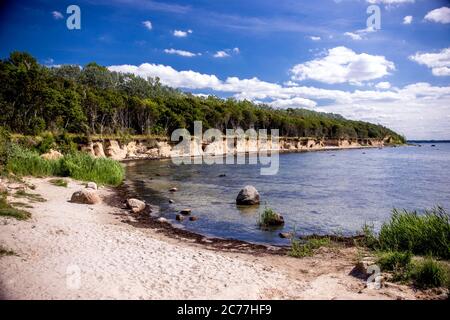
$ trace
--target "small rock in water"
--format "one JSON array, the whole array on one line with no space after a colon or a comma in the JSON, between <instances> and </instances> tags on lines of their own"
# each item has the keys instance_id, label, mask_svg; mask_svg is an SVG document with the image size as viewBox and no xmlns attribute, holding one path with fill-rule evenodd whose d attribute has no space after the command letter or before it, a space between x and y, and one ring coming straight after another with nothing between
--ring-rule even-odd
<instances>
[{"instance_id":1,"label":"small rock in water","mask_svg":"<svg viewBox=\"0 0 450 320\"><path fill-rule=\"evenodd\" d=\"M288 232L280 232L279 235L280 238L283 238L288 239L292 237L292 234Z\"/></svg>"},{"instance_id":2,"label":"small rock in water","mask_svg":"<svg viewBox=\"0 0 450 320\"><path fill-rule=\"evenodd\" d=\"M158 222L163 223L168 223L168 220L167 219L163 217L159 217L157 220Z\"/></svg>"},{"instance_id":3,"label":"small rock in water","mask_svg":"<svg viewBox=\"0 0 450 320\"><path fill-rule=\"evenodd\" d=\"M169 203L171 203L171 204L175 202L173 201L175 200L169 199Z\"/></svg>"},{"instance_id":4,"label":"small rock in water","mask_svg":"<svg viewBox=\"0 0 450 320\"><path fill-rule=\"evenodd\" d=\"M184 220L184 216L180 214L177 214L176 216L176 220L179 221L183 221Z\"/></svg>"},{"instance_id":5,"label":"small rock in water","mask_svg":"<svg viewBox=\"0 0 450 320\"><path fill-rule=\"evenodd\" d=\"M138 213L144 210L146 206L145 202L142 201L137 199L131 198L127 200L127 207L131 209L133 213Z\"/></svg>"},{"instance_id":6,"label":"small rock in water","mask_svg":"<svg viewBox=\"0 0 450 320\"><path fill-rule=\"evenodd\" d=\"M226 177L226 174L220 174L219 177Z\"/></svg>"},{"instance_id":7,"label":"small rock in water","mask_svg":"<svg viewBox=\"0 0 450 320\"><path fill-rule=\"evenodd\" d=\"M183 215L190 215L192 211L191 209L184 209L179 212Z\"/></svg>"},{"instance_id":8,"label":"small rock in water","mask_svg":"<svg viewBox=\"0 0 450 320\"><path fill-rule=\"evenodd\" d=\"M199 219L195 216L193 216L189 217L190 222L191 221L195 221Z\"/></svg>"},{"instance_id":9,"label":"small rock in water","mask_svg":"<svg viewBox=\"0 0 450 320\"><path fill-rule=\"evenodd\" d=\"M172 188L168 190L171 192L175 192L179 190L175 187Z\"/></svg>"}]
</instances>

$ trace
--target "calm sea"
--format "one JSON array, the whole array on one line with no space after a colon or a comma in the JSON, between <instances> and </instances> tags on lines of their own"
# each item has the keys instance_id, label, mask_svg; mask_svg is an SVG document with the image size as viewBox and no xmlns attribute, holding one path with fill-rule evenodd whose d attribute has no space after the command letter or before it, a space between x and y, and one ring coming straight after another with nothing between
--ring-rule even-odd
<instances>
[{"instance_id":1,"label":"calm sea","mask_svg":"<svg viewBox=\"0 0 450 320\"><path fill-rule=\"evenodd\" d=\"M450 143L425 143L419 146L409 146L394 148L345 150L279 154L280 165L278 174L273 176L261 176L259 165L175 165L170 161L135 161L127 163L127 181L141 197L159 209L158 214L172 220L181 209L190 208L199 219L194 222L184 220L179 226L205 235L228 238L234 238L258 243L287 244L288 240L279 238L278 233L295 230L300 235L337 233L351 236L359 231L364 223L373 223L376 229L389 217L393 208L421 210L438 205L450 210ZM283 228L270 231L261 230L257 223L259 214L267 205L284 216L286 223ZM262 204L258 207L242 208L236 206L235 198L244 185L253 185L260 192ZM178 192L172 193L168 191L172 187L178 187ZM174 203L170 204L168 199L173 199Z\"/></svg>"}]
</instances>

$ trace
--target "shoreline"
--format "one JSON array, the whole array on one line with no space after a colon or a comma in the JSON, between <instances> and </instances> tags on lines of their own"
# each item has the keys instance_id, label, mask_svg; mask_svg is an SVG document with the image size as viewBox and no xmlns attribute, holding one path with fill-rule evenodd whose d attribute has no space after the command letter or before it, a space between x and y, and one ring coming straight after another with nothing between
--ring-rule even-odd
<instances>
[{"instance_id":1,"label":"shoreline","mask_svg":"<svg viewBox=\"0 0 450 320\"><path fill-rule=\"evenodd\" d=\"M49 184L50 178L25 178L26 183L36 185L35 189L28 192L39 194L48 201L42 202L22 200L31 206L32 219L24 221L0 217L0 243L15 252L15 255L0 257L0 298L5 299L240 299L244 296L248 299L428 299L437 297L434 293L416 291L410 287L388 283L379 290L368 288L365 281L350 274L353 270L358 252L357 248L342 246L320 248L314 256L299 259L287 256L285 251L273 251L260 247L249 246L244 243L221 241L210 243L189 238L182 232L173 237L168 235L173 229L161 231L161 225L147 225L140 227L123 221L133 222L134 217L122 208L122 200L128 193L114 188L102 188L97 192L105 200L95 205L81 205L68 202L72 193L82 187L82 183L69 179L67 189ZM79 287L74 288L73 268L80 273ZM22 187L17 183L12 183L13 188Z\"/></svg>"}]
</instances>

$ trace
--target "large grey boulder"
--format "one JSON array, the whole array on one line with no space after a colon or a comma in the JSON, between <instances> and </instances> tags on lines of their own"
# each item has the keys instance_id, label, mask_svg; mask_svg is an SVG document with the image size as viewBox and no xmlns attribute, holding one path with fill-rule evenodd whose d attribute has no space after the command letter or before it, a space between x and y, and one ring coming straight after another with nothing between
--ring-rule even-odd
<instances>
[{"instance_id":1,"label":"large grey boulder","mask_svg":"<svg viewBox=\"0 0 450 320\"><path fill-rule=\"evenodd\" d=\"M101 202L101 200L96 191L92 189L83 189L74 193L73 194L71 198L71 202L81 204L95 204Z\"/></svg>"},{"instance_id":2,"label":"large grey boulder","mask_svg":"<svg viewBox=\"0 0 450 320\"><path fill-rule=\"evenodd\" d=\"M249 186L245 186L239 193L236 199L236 204L241 205L252 205L259 204L260 202L260 196L258 192L255 187L254 187L250 185Z\"/></svg>"}]
</instances>

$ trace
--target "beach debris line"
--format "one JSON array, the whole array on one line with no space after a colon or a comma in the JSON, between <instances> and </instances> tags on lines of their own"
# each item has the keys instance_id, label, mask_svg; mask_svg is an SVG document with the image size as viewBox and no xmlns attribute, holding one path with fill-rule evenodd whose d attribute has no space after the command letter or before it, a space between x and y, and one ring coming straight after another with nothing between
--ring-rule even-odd
<instances>
[{"instance_id":1,"label":"beach debris line","mask_svg":"<svg viewBox=\"0 0 450 320\"><path fill-rule=\"evenodd\" d=\"M260 203L260 196L258 192L254 186L248 185L241 189L236 199L236 204L241 205L255 205Z\"/></svg>"}]
</instances>

